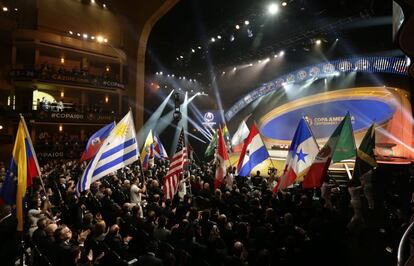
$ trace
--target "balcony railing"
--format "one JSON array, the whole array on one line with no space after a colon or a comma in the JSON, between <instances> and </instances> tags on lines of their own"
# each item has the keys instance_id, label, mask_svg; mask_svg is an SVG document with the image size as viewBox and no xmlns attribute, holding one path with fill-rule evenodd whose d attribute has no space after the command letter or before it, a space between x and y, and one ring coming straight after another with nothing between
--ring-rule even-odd
<instances>
[{"instance_id":1,"label":"balcony railing","mask_svg":"<svg viewBox=\"0 0 414 266\"><path fill-rule=\"evenodd\" d=\"M9 76L12 80L17 81L37 80L47 82L51 82L72 85L77 85L100 88L112 89L117 88L122 89L126 88L124 84L118 80L110 76L109 74L100 76L90 74L85 71L78 71L76 70L70 71L63 69L50 69L46 67L40 69L31 68L19 69L15 69L10 71Z\"/></svg>"}]
</instances>

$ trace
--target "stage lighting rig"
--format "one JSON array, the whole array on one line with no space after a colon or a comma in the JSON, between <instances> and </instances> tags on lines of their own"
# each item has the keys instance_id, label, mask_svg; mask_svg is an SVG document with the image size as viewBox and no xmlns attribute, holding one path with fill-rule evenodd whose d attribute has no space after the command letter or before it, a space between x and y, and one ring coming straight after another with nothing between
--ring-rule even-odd
<instances>
[{"instance_id":1,"label":"stage lighting rig","mask_svg":"<svg viewBox=\"0 0 414 266\"><path fill-rule=\"evenodd\" d=\"M181 99L180 100L180 95L177 91L175 94L174 92L174 106L173 119L175 122L179 122L181 120L182 116L180 109Z\"/></svg>"}]
</instances>

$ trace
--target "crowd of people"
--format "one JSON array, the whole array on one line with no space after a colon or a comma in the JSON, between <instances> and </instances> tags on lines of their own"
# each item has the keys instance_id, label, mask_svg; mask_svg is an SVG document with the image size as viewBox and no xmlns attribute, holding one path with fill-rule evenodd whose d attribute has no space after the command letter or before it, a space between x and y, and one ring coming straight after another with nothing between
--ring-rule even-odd
<instances>
[{"instance_id":1,"label":"crowd of people","mask_svg":"<svg viewBox=\"0 0 414 266\"><path fill-rule=\"evenodd\" d=\"M77 196L75 186L86 164L78 161L50 161L41 166L42 177L34 180L27 202L27 219L24 249L19 243L15 228L16 222L9 205L0 206L0 258L2 265L12 265L22 250L30 251L32 265L269 265L301 265L308 263L322 265L368 265L356 263L354 241L364 230L364 219L376 206L358 190L349 190L347 186L338 186L333 180L326 182L321 190L303 190L298 186L276 193L271 191L278 178L273 170L269 178L261 176L260 171L250 177L238 177L230 168L221 188L214 189L215 166L211 163L191 163L185 172L174 200L165 200L162 186L168 167L168 161L159 161L149 169L142 172L138 164L133 164L93 183L88 191ZM389 228L381 228L383 234L395 235L398 241L405 221L401 216L389 217ZM388 241L387 247L396 250L397 241ZM0 177L4 181L5 167L1 166ZM350 184L350 188L359 188L360 184ZM380 259L384 257L380 254L376 254Z\"/></svg>"}]
</instances>

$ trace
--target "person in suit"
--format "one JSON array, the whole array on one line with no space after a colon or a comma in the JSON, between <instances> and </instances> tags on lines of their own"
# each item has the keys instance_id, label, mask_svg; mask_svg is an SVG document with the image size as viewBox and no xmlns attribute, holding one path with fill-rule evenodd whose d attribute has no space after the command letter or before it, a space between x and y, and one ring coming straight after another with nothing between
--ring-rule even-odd
<instances>
[{"instance_id":1,"label":"person in suit","mask_svg":"<svg viewBox=\"0 0 414 266\"><path fill-rule=\"evenodd\" d=\"M155 254L156 254L158 247L158 245L156 241L152 240L153 241L149 241L146 248L146 253L138 258L138 265L147 266L162 266L163 264L162 260L159 258L157 258Z\"/></svg>"},{"instance_id":2,"label":"person in suit","mask_svg":"<svg viewBox=\"0 0 414 266\"><path fill-rule=\"evenodd\" d=\"M0 239L3 241L0 241L0 261L2 265L15 265L15 260L17 253L17 219L12 215L11 211L11 207L8 205L2 205L0 208Z\"/></svg>"}]
</instances>

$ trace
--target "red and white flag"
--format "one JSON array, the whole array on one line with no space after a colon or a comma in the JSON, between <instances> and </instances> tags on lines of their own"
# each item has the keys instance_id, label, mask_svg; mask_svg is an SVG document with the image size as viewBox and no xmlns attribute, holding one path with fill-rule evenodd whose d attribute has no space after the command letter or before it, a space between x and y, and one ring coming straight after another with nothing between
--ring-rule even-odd
<instances>
[{"instance_id":1,"label":"red and white flag","mask_svg":"<svg viewBox=\"0 0 414 266\"><path fill-rule=\"evenodd\" d=\"M165 177L164 185L163 187L164 191L165 199L172 199L176 193L178 189L179 182L181 178L183 171L184 167L188 162L188 158L187 149L185 145L184 135L184 131L182 129L179 137L175 154L174 154L170 163L169 169Z\"/></svg>"},{"instance_id":2,"label":"red and white flag","mask_svg":"<svg viewBox=\"0 0 414 266\"><path fill-rule=\"evenodd\" d=\"M215 177L215 181L214 183L215 189L219 188L223 182L226 175L226 168L225 161L229 159L227 151L225 142L221 128L219 128L218 135L218 141L216 157L217 163Z\"/></svg>"}]
</instances>

